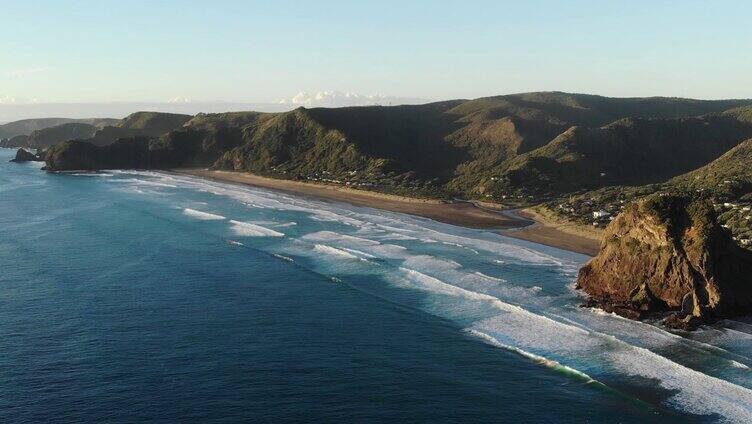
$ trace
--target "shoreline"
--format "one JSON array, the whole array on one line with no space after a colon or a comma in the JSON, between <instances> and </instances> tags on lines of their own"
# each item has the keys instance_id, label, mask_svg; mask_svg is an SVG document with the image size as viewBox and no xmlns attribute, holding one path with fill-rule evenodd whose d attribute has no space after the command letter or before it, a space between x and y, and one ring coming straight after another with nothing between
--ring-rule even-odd
<instances>
[{"instance_id":1,"label":"shoreline","mask_svg":"<svg viewBox=\"0 0 752 424\"><path fill-rule=\"evenodd\" d=\"M567 232L559 228L539 214L527 210L519 211L496 210L484 205L477 205L473 202L465 202L449 203L433 199L420 199L355 189L346 187L264 177L245 172L212 170L201 168L183 168L169 170L171 172L219 181L277 190L298 195L311 196L319 199L339 201L361 206L420 216L449 224L479 229L495 230L503 235L578 253L594 256L597 252L600 241L575 232Z\"/></svg>"},{"instance_id":2,"label":"shoreline","mask_svg":"<svg viewBox=\"0 0 752 424\"><path fill-rule=\"evenodd\" d=\"M599 252L603 231L555 218L547 215L535 208L528 208L513 212L514 215L531 220L534 224L524 227L502 230L503 235L579 253L593 257Z\"/></svg>"}]
</instances>

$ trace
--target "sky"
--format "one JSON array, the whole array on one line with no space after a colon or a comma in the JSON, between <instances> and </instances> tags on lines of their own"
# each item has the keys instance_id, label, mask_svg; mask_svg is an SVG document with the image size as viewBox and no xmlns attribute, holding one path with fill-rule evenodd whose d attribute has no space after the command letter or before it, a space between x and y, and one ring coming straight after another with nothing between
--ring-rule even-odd
<instances>
[{"instance_id":1,"label":"sky","mask_svg":"<svg viewBox=\"0 0 752 424\"><path fill-rule=\"evenodd\" d=\"M182 104L191 103L235 104L292 102L294 98L315 99L319 93L362 100L368 96L392 103L479 97L520 92L554 90L624 97L657 95L702 98L752 98L752 1L605 1L471 1L380 0L376 1L226 1L54 0L38 1L0 0L0 105L141 102Z\"/></svg>"}]
</instances>

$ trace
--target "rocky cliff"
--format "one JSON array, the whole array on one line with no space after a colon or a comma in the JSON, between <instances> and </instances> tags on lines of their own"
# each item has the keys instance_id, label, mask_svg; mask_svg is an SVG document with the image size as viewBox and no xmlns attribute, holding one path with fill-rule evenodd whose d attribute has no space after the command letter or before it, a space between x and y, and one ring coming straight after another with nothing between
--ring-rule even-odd
<instances>
[{"instance_id":1,"label":"rocky cliff","mask_svg":"<svg viewBox=\"0 0 752 424\"><path fill-rule=\"evenodd\" d=\"M602 308L633 318L642 318L652 315L668 314L667 324L675 327L688 328L710 320L752 313L752 253L740 248L725 229L718 224L712 205L707 201L679 195L657 195L629 206L607 227L600 253L580 270L577 286L591 296L592 301Z\"/></svg>"},{"instance_id":2,"label":"rocky cliff","mask_svg":"<svg viewBox=\"0 0 752 424\"><path fill-rule=\"evenodd\" d=\"M39 161L43 160L36 155L22 148L17 151L15 158L10 160L10 162L20 163L32 161Z\"/></svg>"}]
</instances>

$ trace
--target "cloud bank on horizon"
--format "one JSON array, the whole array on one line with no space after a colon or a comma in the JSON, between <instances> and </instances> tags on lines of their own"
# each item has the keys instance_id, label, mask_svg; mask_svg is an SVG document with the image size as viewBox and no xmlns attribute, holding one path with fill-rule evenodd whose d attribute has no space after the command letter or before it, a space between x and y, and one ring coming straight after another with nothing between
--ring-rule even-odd
<instances>
[{"instance_id":1,"label":"cloud bank on horizon","mask_svg":"<svg viewBox=\"0 0 752 424\"><path fill-rule=\"evenodd\" d=\"M54 103L42 101L34 101L16 98L12 96L0 95L0 123L4 123L26 119L48 118L52 117L81 119L86 118L114 118L119 119L138 111L150 111L187 114L194 115L198 113L218 113L232 111L241 111L278 112L291 109L291 106L274 103L243 103L221 102L193 102L183 98L156 102L102 102L80 103Z\"/></svg>"},{"instance_id":2,"label":"cloud bank on horizon","mask_svg":"<svg viewBox=\"0 0 752 424\"><path fill-rule=\"evenodd\" d=\"M26 119L53 117L74 118L122 118L133 112L145 110L163 112L192 114L250 110L265 112L278 112L290 110L299 107L337 107L382 105L384 106L427 103L429 100L418 98L400 97L377 94L366 95L355 93L348 93L332 90L313 93L301 92L290 98L274 103L252 102L195 101L185 96L175 96L164 101L122 102L61 103L35 99L26 99L13 96L0 94L0 123Z\"/></svg>"},{"instance_id":3,"label":"cloud bank on horizon","mask_svg":"<svg viewBox=\"0 0 752 424\"><path fill-rule=\"evenodd\" d=\"M283 99L279 103L285 105L290 105L294 107L304 106L305 107L333 107L366 106L381 105L385 106L411 104L421 104L429 102L429 100L419 98L399 97L389 96L378 94L367 95L355 93L345 93L338 91L320 91L313 94L306 92L300 92L294 96L288 99Z\"/></svg>"},{"instance_id":4,"label":"cloud bank on horizon","mask_svg":"<svg viewBox=\"0 0 752 424\"><path fill-rule=\"evenodd\" d=\"M13 96L9 95L0 95L0 105L9 105L32 104L39 102L35 99L26 99Z\"/></svg>"}]
</instances>

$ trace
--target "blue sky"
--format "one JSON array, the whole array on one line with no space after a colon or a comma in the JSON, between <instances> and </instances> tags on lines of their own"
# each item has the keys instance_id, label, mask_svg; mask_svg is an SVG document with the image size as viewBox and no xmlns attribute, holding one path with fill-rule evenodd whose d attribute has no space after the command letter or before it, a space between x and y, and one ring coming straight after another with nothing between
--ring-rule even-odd
<instances>
[{"instance_id":1,"label":"blue sky","mask_svg":"<svg viewBox=\"0 0 752 424\"><path fill-rule=\"evenodd\" d=\"M619 96L661 95L704 98L752 98L752 1L416 1L146 1L33 1L0 0L0 98L53 102L163 101L180 96L195 101L262 102L278 101L301 91L335 90L430 99L467 98L526 91L557 90Z\"/></svg>"}]
</instances>

